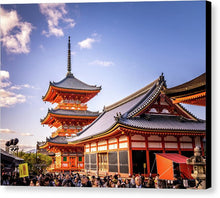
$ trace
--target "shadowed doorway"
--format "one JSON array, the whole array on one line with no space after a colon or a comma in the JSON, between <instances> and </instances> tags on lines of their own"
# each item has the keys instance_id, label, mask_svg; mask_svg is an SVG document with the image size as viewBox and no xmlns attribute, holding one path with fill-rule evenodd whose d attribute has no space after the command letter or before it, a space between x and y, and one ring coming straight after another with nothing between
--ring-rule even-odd
<instances>
[{"instance_id":1,"label":"shadowed doorway","mask_svg":"<svg viewBox=\"0 0 220 198\"><path fill-rule=\"evenodd\" d=\"M144 169L143 164L146 163L146 151L144 150L132 150L132 157L133 169L133 173L137 173L135 174L141 173L143 174L144 173ZM147 169L145 169L145 173L147 173Z\"/></svg>"}]
</instances>

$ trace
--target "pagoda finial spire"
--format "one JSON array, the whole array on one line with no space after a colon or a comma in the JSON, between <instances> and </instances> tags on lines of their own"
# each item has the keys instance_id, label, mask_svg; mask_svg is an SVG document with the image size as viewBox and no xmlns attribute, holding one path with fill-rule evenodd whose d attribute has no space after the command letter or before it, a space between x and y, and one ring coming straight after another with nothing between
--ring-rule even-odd
<instances>
[{"instance_id":1,"label":"pagoda finial spire","mask_svg":"<svg viewBox=\"0 0 220 198\"><path fill-rule=\"evenodd\" d=\"M70 39L70 35L68 38L68 60L67 71L67 75L71 74L71 48Z\"/></svg>"}]
</instances>

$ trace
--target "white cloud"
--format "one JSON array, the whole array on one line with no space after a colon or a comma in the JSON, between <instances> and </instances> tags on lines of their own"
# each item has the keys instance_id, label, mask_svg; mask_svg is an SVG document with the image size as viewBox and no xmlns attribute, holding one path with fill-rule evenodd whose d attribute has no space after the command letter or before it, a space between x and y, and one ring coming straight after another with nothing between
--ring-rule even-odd
<instances>
[{"instance_id":1,"label":"white cloud","mask_svg":"<svg viewBox=\"0 0 220 198\"><path fill-rule=\"evenodd\" d=\"M21 86L17 85L13 85L15 86L11 86L10 89L13 90L20 90L21 88Z\"/></svg>"},{"instance_id":2,"label":"white cloud","mask_svg":"<svg viewBox=\"0 0 220 198\"><path fill-rule=\"evenodd\" d=\"M15 131L8 129L0 129L0 133L17 133Z\"/></svg>"},{"instance_id":3,"label":"white cloud","mask_svg":"<svg viewBox=\"0 0 220 198\"><path fill-rule=\"evenodd\" d=\"M78 44L81 50L82 49L90 49L92 48L92 44L96 42L99 42L101 39L101 35L97 34L98 33L94 33L90 36L92 37L89 37L79 42L78 43Z\"/></svg>"},{"instance_id":4,"label":"white cloud","mask_svg":"<svg viewBox=\"0 0 220 198\"><path fill-rule=\"evenodd\" d=\"M23 88L30 88L34 89L35 87L28 84L23 84L25 85L15 85L10 87L11 90L19 90Z\"/></svg>"},{"instance_id":5,"label":"white cloud","mask_svg":"<svg viewBox=\"0 0 220 198\"><path fill-rule=\"evenodd\" d=\"M19 85L15 85L11 86L11 81L10 83L9 78L10 76L8 71L0 70L0 103L0 107L9 107L13 106L18 103L22 103L26 102L27 97L21 94L18 94L11 91L12 90L19 90L23 88L27 88L38 89L28 84Z\"/></svg>"},{"instance_id":6,"label":"white cloud","mask_svg":"<svg viewBox=\"0 0 220 198\"><path fill-rule=\"evenodd\" d=\"M16 133L21 135L22 136L35 136L33 134L29 133L18 133L15 131L8 129L0 129L0 133L8 134L11 133Z\"/></svg>"},{"instance_id":7,"label":"white cloud","mask_svg":"<svg viewBox=\"0 0 220 198\"><path fill-rule=\"evenodd\" d=\"M12 92L2 89L0 89L0 96L1 94L0 101L0 107L9 107L14 105L18 103L22 103L26 102L26 97L24 95L20 94L16 94Z\"/></svg>"},{"instance_id":8,"label":"white cloud","mask_svg":"<svg viewBox=\"0 0 220 198\"><path fill-rule=\"evenodd\" d=\"M35 136L33 134L29 133L20 133L21 136Z\"/></svg>"},{"instance_id":9,"label":"white cloud","mask_svg":"<svg viewBox=\"0 0 220 198\"><path fill-rule=\"evenodd\" d=\"M1 82L3 80L8 80L9 78L9 72L8 71L0 70L0 78Z\"/></svg>"},{"instance_id":10,"label":"white cloud","mask_svg":"<svg viewBox=\"0 0 220 198\"><path fill-rule=\"evenodd\" d=\"M98 66L108 67L114 65L114 63L110 61L106 61L96 60L88 64L93 65L100 65Z\"/></svg>"},{"instance_id":11,"label":"white cloud","mask_svg":"<svg viewBox=\"0 0 220 198\"><path fill-rule=\"evenodd\" d=\"M48 37L52 36L53 35L57 37L64 36L63 29L59 26L59 22L62 20L63 22L67 23L68 27L72 28L75 26L75 22L73 19L65 17L66 13L67 15L66 5L64 4L59 4L53 3L55 4L39 4L40 10L41 13L46 17L48 25L48 31L45 30L41 33Z\"/></svg>"},{"instance_id":12,"label":"white cloud","mask_svg":"<svg viewBox=\"0 0 220 198\"><path fill-rule=\"evenodd\" d=\"M0 87L3 87L1 88L6 87L7 87L11 85L11 82L9 80L9 72L8 71L0 70Z\"/></svg>"},{"instance_id":13,"label":"white cloud","mask_svg":"<svg viewBox=\"0 0 220 198\"><path fill-rule=\"evenodd\" d=\"M78 46L79 45L81 49L85 49L83 48L87 49L91 49L92 48L92 44L96 41L94 38L86 38L86 39L80 42L78 42Z\"/></svg>"},{"instance_id":14,"label":"white cloud","mask_svg":"<svg viewBox=\"0 0 220 198\"><path fill-rule=\"evenodd\" d=\"M6 48L7 52L19 54L22 53L29 53L30 51L29 42L30 44L30 35L33 28L32 24L28 22L22 22L20 18L15 10L8 11L3 9L4 8L0 8L1 18L0 22L1 38L2 45Z\"/></svg>"}]
</instances>

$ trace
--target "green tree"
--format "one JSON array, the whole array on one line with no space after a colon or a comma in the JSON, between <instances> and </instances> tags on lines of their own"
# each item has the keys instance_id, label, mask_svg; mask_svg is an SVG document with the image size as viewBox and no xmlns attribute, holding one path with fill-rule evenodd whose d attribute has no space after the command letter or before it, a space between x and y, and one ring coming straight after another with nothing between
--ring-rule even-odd
<instances>
[{"instance_id":1,"label":"green tree","mask_svg":"<svg viewBox=\"0 0 220 198\"><path fill-rule=\"evenodd\" d=\"M21 150L18 154L18 158L19 157L23 159L24 159L25 163L28 163L29 173L35 175L39 175L41 173L45 172L47 167L49 167L51 165L52 161L51 157L48 156L44 154L38 153L26 153L22 151Z\"/></svg>"}]
</instances>

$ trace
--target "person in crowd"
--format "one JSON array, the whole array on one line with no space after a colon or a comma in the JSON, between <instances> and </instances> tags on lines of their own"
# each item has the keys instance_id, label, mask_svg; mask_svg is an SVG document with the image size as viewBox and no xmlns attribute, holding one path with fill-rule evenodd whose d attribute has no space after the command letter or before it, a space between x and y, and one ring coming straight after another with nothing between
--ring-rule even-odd
<instances>
[{"instance_id":1,"label":"person in crowd","mask_svg":"<svg viewBox=\"0 0 220 198\"><path fill-rule=\"evenodd\" d=\"M109 187L114 188L116 187L114 182L111 182L111 186Z\"/></svg>"},{"instance_id":2,"label":"person in crowd","mask_svg":"<svg viewBox=\"0 0 220 198\"><path fill-rule=\"evenodd\" d=\"M125 179L125 188L131 188L131 185L129 179Z\"/></svg>"},{"instance_id":3,"label":"person in crowd","mask_svg":"<svg viewBox=\"0 0 220 198\"><path fill-rule=\"evenodd\" d=\"M50 186L50 178L46 176L44 180L42 182L42 186Z\"/></svg>"},{"instance_id":4,"label":"person in crowd","mask_svg":"<svg viewBox=\"0 0 220 198\"><path fill-rule=\"evenodd\" d=\"M10 185L10 179L9 175L5 174L2 176L1 186L2 185Z\"/></svg>"},{"instance_id":5,"label":"person in crowd","mask_svg":"<svg viewBox=\"0 0 220 198\"><path fill-rule=\"evenodd\" d=\"M121 182L122 184L121 180L118 180L116 186L116 188L121 188Z\"/></svg>"},{"instance_id":6,"label":"person in crowd","mask_svg":"<svg viewBox=\"0 0 220 198\"><path fill-rule=\"evenodd\" d=\"M117 175L118 179L118 180L122 181L122 179L120 174Z\"/></svg>"},{"instance_id":7,"label":"person in crowd","mask_svg":"<svg viewBox=\"0 0 220 198\"><path fill-rule=\"evenodd\" d=\"M70 176L69 174L66 174L65 178L62 183L62 186L69 187L70 187L74 186Z\"/></svg>"},{"instance_id":8,"label":"person in crowd","mask_svg":"<svg viewBox=\"0 0 220 198\"><path fill-rule=\"evenodd\" d=\"M89 177L85 176L84 174L81 181L81 187L92 187L91 180L90 182Z\"/></svg>"},{"instance_id":9,"label":"person in crowd","mask_svg":"<svg viewBox=\"0 0 220 198\"><path fill-rule=\"evenodd\" d=\"M135 187L135 174L133 174L131 179L130 184L132 188Z\"/></svg>"},{"instance_id":10,"label":"person in crowd","mask_svg":"<svg viewBox=\"0 0 220 198\"><path fill-rule=\"evenodd\" d=\"M154 184L155 184L154 186L157 190L158 186L159 174L157 174L154 179Z\"/></svg>"},{"instance_id":11,"label":"person in crowd","mask_svg":"<svg viewBox=\"0 0 220 198\"><path fill-rule=\"evenodd\" d=\"M154 180L151 175L148 177L148 178L146 186L148 188L154 188L155 187Z\"/></svg>"},{"instance_id":12,"label":"person in crowd","mask_svg":"<svg viewBox=\"0 0 220 198\"><path fill-rule=\"evenodd\" d=\"M40 186L40 184L38 180L36 180L36 186Z\"/></svg>"},{"instance_id":13,"label":"person in crowd","mask_svg":"<svg viewBox=\"0 0 220 198\"><path fill-rule=\"evenodd\" d=\"M140 177L139 175L135 177L135 188L143 188L146 186L143 185L141 175Z\"/></svg>"},{"instance_id":14,"label":"person in crowd","mask_svg":"<svg viewBox=\"0 0 220 198\"><path fill-rule=\"evenodd\" d=\"M30 186L35 186L33 182L33 180L30 181Z\"/></svg>"},{"instance_id":15,"label":"person in crowd","mask_svg":"<svg viewBox=\"0 0 220 198\"><path fill-rule=\"evenodd\" d=\"M180 178L178 174L174 174L173 188L178 189L184 189L183 181L181 177Z\"/></svg>"},{"instance_id":16,"label":"person in crowd","mask_svg":"<svg viewBox=\"0 0 220 198\"><path fill-rule=\"evenodd\" d=\"M91 183L93 187L95 180L96 179L94 175L92 176L91 177Z\"/></svg>"},{"instance_id":17,"label":"person in crowd","mask_svg":"<svg viewBox=\"0 0 220 198\"><path fill-rule=\"evenodd\" d=\"M92 187L101 187L100 184L100 182L98 178L95 178L93 183Z\"/></svg>"},{"instance_id":18,"label":"person in crowd","mask_svg":"<svg viewBox=\"0 0 220 198\"><path fill-rule=\"evenodd\" d=\"M73 185L76 187L80 187L81 185L81 181L78 177L74 177L73 181Z\"/></svg>"},{"instance_id":19,"label":"person in crowd","mask_svg":"<svg viewBox=\"0 0 220 198\"><path fill-rule=\"evenodd\" d=\"M106 188L108 184L108 178L109 177L105 176L102 181L103 185L101 186Z\"/></svg>"}]
</instances>

